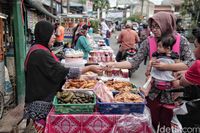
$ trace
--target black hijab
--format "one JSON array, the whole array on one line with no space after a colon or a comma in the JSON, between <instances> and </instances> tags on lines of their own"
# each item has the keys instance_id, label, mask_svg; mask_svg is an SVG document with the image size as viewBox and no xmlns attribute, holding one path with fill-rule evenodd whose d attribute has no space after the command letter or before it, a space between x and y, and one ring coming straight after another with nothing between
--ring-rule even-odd
<instances>
[{"instance_id":1,"label":"black hijab","mask_svg":"<svg viewBox=\"0 0 200 133\"><path fill-rule=\"evenodd\" d=\"M46 21L40 21L36 24L34 32L35 38L35 44L40 44L48 48L48 44L51 37L53 33L54 29L53 25L50 23Z\"/></svg>"}]
</instances>

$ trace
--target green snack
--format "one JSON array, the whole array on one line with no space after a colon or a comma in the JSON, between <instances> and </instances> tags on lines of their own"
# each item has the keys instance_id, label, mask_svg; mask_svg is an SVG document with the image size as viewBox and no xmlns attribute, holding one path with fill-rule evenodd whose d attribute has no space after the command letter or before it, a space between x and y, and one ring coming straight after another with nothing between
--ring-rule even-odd
<instances>
[{"instance_id":1,"label":"green snack","mask_svg":"<svg viewBox=\"0 0 200 133\"><path fill-rule=\"evenodd\" d=\"M69 97L67 97L64 99L62 100L66 103L68 103L71 99L72 97L73 99L74 93L70 92L68 96Z\"/></svg>"}]
</instances>

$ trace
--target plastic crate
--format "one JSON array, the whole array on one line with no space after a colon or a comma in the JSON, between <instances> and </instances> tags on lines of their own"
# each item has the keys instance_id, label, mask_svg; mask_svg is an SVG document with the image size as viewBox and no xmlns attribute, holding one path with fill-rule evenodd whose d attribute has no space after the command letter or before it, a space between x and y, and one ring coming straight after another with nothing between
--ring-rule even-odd
<instances>
[{"instance_id":1,"label":"plastic crate","mask_svg":"<svg viewBox=\"0 0 200 133\"><path fill-rule=\"evenodd\" d=\"M144 111L145 105L146 105L146 101L138 103L108 103L102 102L99 100L97 100L97 111L101 113L102 114L124 114L137 113L141 113L141 115ZM116 92L115 93L116 95Z\"/></svg>"},{"instance_id":2,"label":"plastic crate","mask_svg":"<svg viewBox=\"0 0 200 133\"><path fill-rule=\"evenodd\" d=\"M96 103L96 97L93 92L94 99L93 103L77 104L59 104L58 101L57 97L55 96L53 101L53 105L55 109L55 113L58 114L90 114L94 112L94 110Z\"/></svg>"}]
</instances>

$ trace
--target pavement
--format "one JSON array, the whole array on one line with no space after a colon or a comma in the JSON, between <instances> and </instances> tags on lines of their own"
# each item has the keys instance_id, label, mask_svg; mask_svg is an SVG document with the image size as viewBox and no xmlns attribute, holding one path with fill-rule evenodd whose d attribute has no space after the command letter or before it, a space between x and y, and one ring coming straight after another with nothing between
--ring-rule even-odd
<instances>
[{"instance_id":1,"label":"pavement","mask_svg":"<svg viewBox=\"0 0 200 133\"><path fill-rule=\"evenodd\" d=\"M21 121L23 116L23 112L24 104L22 104L24 103L20 104L14 108L9 110L8 112L4 113L3 117L4 118L0 119L0 133L22 133L24 128L25 128L25 123L26 123L25 121L21 122L19 121ZM18 126L17 124L20 122L20 123Z\"/></svg>"}]
</instances>

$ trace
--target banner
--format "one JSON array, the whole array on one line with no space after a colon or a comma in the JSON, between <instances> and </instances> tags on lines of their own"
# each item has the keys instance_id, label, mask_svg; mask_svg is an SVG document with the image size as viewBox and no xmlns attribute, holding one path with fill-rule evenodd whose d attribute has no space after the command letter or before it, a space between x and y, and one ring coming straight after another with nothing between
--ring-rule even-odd
<instances>
[{"instance_id":1,"label":"banner","mask_svg":"<svg viewBox=\"0 0 200 133\"><path fill-rule=\"evenodd\" d=\"M123 18L123 12L108 12L106 17L109 18Z\"/></svg>"},{"instance_id":2,"label":"banner","mask_svg":"<svg viewBox=\"0 0 200 133\"><path fill-rule=\"evenodd\" d=\"M137 0L117 0L117 4L120 5L131 5L138 4L140 2Z\"/></svg>"}]
</instances>

